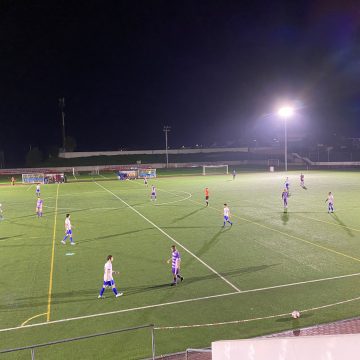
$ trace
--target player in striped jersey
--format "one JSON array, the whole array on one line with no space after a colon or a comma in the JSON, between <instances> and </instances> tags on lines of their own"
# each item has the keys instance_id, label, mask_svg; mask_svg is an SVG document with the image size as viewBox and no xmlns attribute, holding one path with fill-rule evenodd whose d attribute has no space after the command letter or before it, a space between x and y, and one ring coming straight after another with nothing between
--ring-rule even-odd
<instances>
[{"instance_id":1,"label":"player in striped jersey","mask_svg":"<svg viewBox=\"0 0 360 360\"><path fill-rule=\"evenodd\" d=\"M172 286L177 285L177 279L180 279L181 283L184 279L180 274L180 270L181 258L179 251L177 250L175 245L172 245L171 248L171 258L167 260L167 264L171 262L172 268L173 281L170 285Z\"/></svg>"}]
</instances>

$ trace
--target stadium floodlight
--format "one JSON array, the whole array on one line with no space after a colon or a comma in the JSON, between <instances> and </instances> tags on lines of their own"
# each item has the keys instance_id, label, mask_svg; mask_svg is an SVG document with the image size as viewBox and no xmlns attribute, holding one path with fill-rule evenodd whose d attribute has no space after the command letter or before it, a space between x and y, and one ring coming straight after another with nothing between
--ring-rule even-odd
<instances>
[{"instance_id":1,"label":"stadium floodlight","mask_svg":"<svg viewBox=\"0 0 360 360\"><path fill-rule=\"evenodd\" d=\"M285 150L284 148L285 156L285 172L287 172L287 120L293 116L295 111L293 107L289 106L284 106L278 109L278 116L284 120L284 127L285 137L284 142Z\"/></svg>"}]
</instances>

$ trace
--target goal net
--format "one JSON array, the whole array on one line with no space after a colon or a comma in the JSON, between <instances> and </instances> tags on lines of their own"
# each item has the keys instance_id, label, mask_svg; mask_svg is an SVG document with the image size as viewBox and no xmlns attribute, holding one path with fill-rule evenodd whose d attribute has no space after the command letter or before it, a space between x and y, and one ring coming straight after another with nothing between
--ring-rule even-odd
<instances>
[{"instance_id":1,"label":"goal net","mask_svg":"<svg viewBox=\"0 0 360 360\"><path fill-rule=\"evenodd\" d=\"M279 167L280 163L279 159L268 159L268 166Z\"/></svg>"},{"instance_id":2,"label":"goal net","mask_svg":"<svg viewBox=\"0 0 360 360\"><path fill-rule=\"evenodd\" d=\"M22 183L26 184L43 183L44 183L45 175L42 173L34 173L30 174L22 174Z\"/></svg>"},{"instance_id":3,"label":"goal net","mask_svg":"<svg viewBox=\"0 0 360 360\"><path fill-rule=\"evenodd\" d=\"M228 174L228 165L203 165L203 175L215 175L224 174Z\"/></svg>"}]
</instances>

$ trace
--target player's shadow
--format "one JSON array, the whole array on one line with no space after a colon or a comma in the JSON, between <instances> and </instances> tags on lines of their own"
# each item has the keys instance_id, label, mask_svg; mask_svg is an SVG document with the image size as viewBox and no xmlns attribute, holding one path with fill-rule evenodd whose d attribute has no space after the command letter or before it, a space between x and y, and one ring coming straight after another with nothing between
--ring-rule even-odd
<instances>
[{"instance_id":1,"label":"player's shadow","mask_svg":"<svg viewBox=\"0 0 360 360\"><path fill-rule=\"evenodd\" d=\"M0 241L9 239L14 238L16 238L24 236L26 234L21 234L17 235L3 237L0 237Z\"/></svg>"},{"instance_id":2,"label":"player's shadow","mask_svg":"<svg viewBox=\"0 0 360 360\"><path fill-rule=\"evenodd\" d=\"M199 208L181 217L173 219L172 223L176 223L177 222L185 219L189 217L194 215L200 211L204 210L206 208L205 206L200 208Z\"/></svg>"},{"instance_id":3,"label":"player's shadow","mask_svg":"<svg viewBox=\"0 0 360 360\"><path fill-rule=\"evenodd\" d=\"M287 225L288 222L290 218L289 215L290 214L286 211L287 212L282 212L281 215L281 220L283 224L283 225Z\"/></svg>"},{"instance_id":4,"label":"player's shadow","mask_svg":"<svg viewBox=\"0 0 360 360\"><path fill-rule=\"evenodd\" d=\"M98 301L97 297L100 286L99 289L93 289L95 288L63 292L53 293L52 298L52 304L77 303L84 302L88 302L90 297ZM22 298L18 298L11 302L5 305L0 305L0 312L6 312L12 309L22 309L46 306L48 305L48 298L47 294L42 296L26 297Z\"/></svg>"},{"instance_id":5,"label":"player's shadow","mask_svg":"<svg viewBox=\"0 0 360 360\"><path fill-rule=\"evenodd\" d=\"M353 233L339 217L334 213L332 213L332 216L333 218L338 224L339 225L344 228L344 229L348 235L348 236L353 237L354 237L354 234Z\"/></svg>"},{"instance_id":6,"label":"player's shadow","mask_svg":"<svg viewBox=\"0 0 360 360\"><path fill-rule=\"evenodd\" d=\"M302 186L303 189L306 190L307 190L307 187L306 186Z\"/></svg>"},{"instance_id":7,"label":"player's shadow","mask_svg":"<svg viewBox=\"0 0 360 360\"><path fill-rule=\"evenodd\" d=\"M150 228L141 229L119 233L112 234L101 236L86 239L79 241L79 243L83 243L92 242L94 241L106 239L118 237L132 234L137 233L148 230L152 230L155 228L152 228L148 227Z\"/></svg>"},{"instance_id":8,"label":"player's shadow","mask_svg":"<svg viewBox=\"0 0 360 360\"><path fill-rule=\"evenodd\" d=\"M237 276L249 273L251 273L268 269L268 268L280 265L281 264L275 264L267 265L262 265L246 267L245 267L225 272L221 272L220 274L225 277L230 277ZM185 279L183 283L182 282L182 286L186 286L188 284L206 280L220 279L218 274L212 273L207 275L201 276L186 277L185 272L184 275Z\"/></svg>"},{"instance_id":9,"label":"player's shadow","mask_svg":"<svg viewBox=\"0 0 360 360\"><path fill-rule=\"evenodd\" d=\"M196 254L199 257L203 255L218 243L221 238L220 237L221 234L229 230L231 228L229 227L224 229L222 228L212 236L212 238L203 245Z\"/></svg>"},{"instance_id":10,"label":"player's shadow","mask_svg":"<svg viewBox=\"0 0 360 360\"><path fill-rule=\"evenodd\" d=\"M125 289L126 295L132 295L140 293L144 293L144 292L160 290L165 288L169 288L170 281L169 283L165 283L154 285L150 285L152 286L147 285L128 287Z\"/></svg>"}]
</instances>

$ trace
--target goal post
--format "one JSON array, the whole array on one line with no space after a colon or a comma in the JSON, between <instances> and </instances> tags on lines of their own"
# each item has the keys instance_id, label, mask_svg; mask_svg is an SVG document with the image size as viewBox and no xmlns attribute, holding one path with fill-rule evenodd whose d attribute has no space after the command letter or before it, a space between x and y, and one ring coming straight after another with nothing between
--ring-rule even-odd
<instances>
[{"instance_id":1,"label":"goal post","mask_svg":"<svg viewBox=\"0 0 360 360\"><path fill-rule=\"evenodd\" d=\"M217 174L215 175L222 174L228 174L228 165L204 165L202 166L203 170L202 174L204 175L208 175Z\"/></svg>"},{"instance_id":2,"label":"goal post","mask_svg":"<svg viewBox=\"0 0 360 360\"><path fill-rule=\"evenodd\" d=\"M270 166L279 167L280 164L280 160L278 159L268 159L268 167Z\"/></svg>"},{"instance_id":3,"label":"goal post","mask_svg":"<svg viewBox=\"0 0 360 360\"><path fill-rule=\"evenodd\" d=\"M45 178L45 174L43 173L34 173L30 174L22 174L22 183L25 184L29 184L42 183L43 185Z\"/></svg>"}]
</instances>

